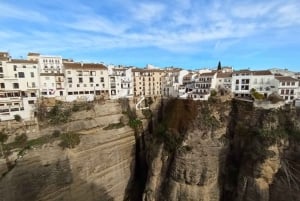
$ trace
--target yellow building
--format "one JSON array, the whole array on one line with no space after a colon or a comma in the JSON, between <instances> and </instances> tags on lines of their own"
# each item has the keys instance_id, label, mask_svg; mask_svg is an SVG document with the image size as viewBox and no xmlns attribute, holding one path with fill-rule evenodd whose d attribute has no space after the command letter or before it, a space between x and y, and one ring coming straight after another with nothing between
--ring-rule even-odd
<instances>
[{"instance_id":1,"label":"yellow building","mask_svg":"<svg viewBox=\"0 0 300 201\"><path fill-rule=\"evenodd\" d=\"M134 84L134 96L141 96L143 95L147 97L152 96L161 96L162 94L162 83L165 72L164 70L156 69L132 69L132 72Z\"/></svg>"}]
</instances>

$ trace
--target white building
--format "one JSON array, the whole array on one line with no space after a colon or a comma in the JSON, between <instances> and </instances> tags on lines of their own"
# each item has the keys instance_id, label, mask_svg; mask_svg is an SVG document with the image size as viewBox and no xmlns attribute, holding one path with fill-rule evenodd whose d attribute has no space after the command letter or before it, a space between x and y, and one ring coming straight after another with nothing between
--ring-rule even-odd
<instances>
[{"instance_id":1,"label":"white building","mask_svg":"<svg viewBox=\"0 0 300 201\"><path fill-rule=\"evenodd\" d=\"M188 97L193 99L194 100L208 100L209 97L212 90L216 90L217 74L217 72L213 71L215 72L204 73L200 74L195 78L193 91L191 93L190 91Z\"/></svg>"},{"instance_id":2,"label":"white building","mask_svg":"<svg viewBox=\"0 0 300 201\"><path fill-rule=\"evenodd\" d=\"M250 97L251 91L251 89L254 89L258 92L265 95L266 97L270 94L275 91L274 75L269 71L255 71L245 70L241 70L239 71L234 71L232 77L232 90L233 94L237 97Z\"/></svg>"},{"instance_id":3,"label":"white building","mask_svg":"<svg viewBox=\"0 0 300 201\"><path fill-rule=\"evenodd\" d=\"M282 98L287 103L293 102L295 99L300 98L299 93L300 95L299 83L300 81L297 79L291 77L285 76L277 76L275 77L276 81L276 88L278 91L278 93Z\"/></svg>"},{"instance_id":4,"label":"white building","mask_svg":"<svg viewBox=\"0 0 300 201\"><path fill-rule=\"evenodd\" d=\"M37 53L29 53L28 55L28 59L38 59L39 65L40 84L41 96L50 98L57 98L65 96L66 94L64 83L65 83L63 65L61 56L54 56L40 55Z\"/></svg>"},{"instance_id":5,"label":"white building","mask_svg":"<svg viewBox=\"0 0 300 201\"><path fill-rule=\"evenodd\" d=\"M230 72L218 72L217 75L216 88L217 90L221 90L223 89L229 92L231 92L232 80L232 73Z\"/></svg>"},{"instance_id":6,"label":"white building","mask_svg":"<svg viewBox=\"0 0 300 201\"><path fill-rule=\"evenodd\" d=\"M7 120L14 119L14 115L20 115L22 119L30 119L34 118L35 106L39 92L38 62L20 59L11 59L8 55L6 59L0 59L0 120Z\"/></svg>"},{"instance_id":7,"label":"white building","mask_svg":"<svg viewBox=\"0 0 300 201\"><path fill-rule=\"evenodd\" d=\"M66 89L67 93L64 101L76 101L74 100L83 101L91 101L98 97L104 97L109 98L109 80L108 71L107 67L102 64L87 63L69 62L64 62L64 66L66 79Z\"/></svg>"},{"instance_id":8,"label":"white building","mask_svg":"<svg viewBox=\"0 0 300 201\"><path fill-rule=\"evenodd\" d=\"M119 67L117 67L110 65L109 64L108 68L110 92L110 98L112 99L116 99L124 97L132 97L133 95L133 88L132 73L131 68L118 66Z\"/></svg>"}]
</instances>

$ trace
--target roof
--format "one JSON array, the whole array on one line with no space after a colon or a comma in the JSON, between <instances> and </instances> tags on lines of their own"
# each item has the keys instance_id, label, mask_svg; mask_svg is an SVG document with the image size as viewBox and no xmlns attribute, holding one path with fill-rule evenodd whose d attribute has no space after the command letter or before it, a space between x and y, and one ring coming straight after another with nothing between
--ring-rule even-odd
<instances>
[{"instance_id":1,"label":"roof","mask_svg":"<svg viewBox=\"0 0 300 201\"><path fill-rule=\"evenodd\" d=\"M272 75L271 71L267 70L262 70L260 71L252 71L253 73L253 75Z\"/></svg>"},{"instance_id":2,"label":"roof","mask_svg":"<svg viewBox=\"0 0 300 201\"><path fill-rule=\"evenodd\" d=\"M216 72L209 72L207 73L202 73L197 76L199 77L212 76L214 76Z\"/></svg>"},{"instance_id":3,"label":"roof","mask_svg":"<svg viewBox=\"0 0 300 201\"><path fill-rule=\"evenodd\" d=\"M38 64L38 61L29 60L21 59L13 59L7 62L8 63L14 63L29 64Z\"/></svg>"},{"instance_id":4,"label":"roof","mask_svg":"<svg viewBox=\"0 0 300 201\"><path fill-rule=\"evenodd\" d=\"M63 64L66 69L83 69L81 70L88 69L94 69L103 70L107 70L107 67L102 64L92 63L87 63L71 62L64 62Z\"/></svg>"},{"instance_id":5,"label":"roof","mask_svg":"<svg viewBox=\"0 0 300 201\"><path fill-rule=\"evenodd\" d=\"M276 76L275 79L279 80L281 82L291 81L295 81L295 82L300 80L287 76Z\"/></svg>"},{"instance_id":6,"label":"roof","mask_svg":"<svg viewBox=\"0 0 300 201\"><path fill-rule=\"evenodd\" d=\"M31 56L39 56L40 54L41 53L36 53L30 52L26 55Z\"/></svg>"},{"instance_id":7,"label":"roof","mask_svg":"<svg viewBox=\"0 0 300 201\"><path fill-rule=\"evenodd\" d=\"M232 77L232 73L218 73L217 76L217 78L225 78Z\"/></svg>"},{"instance_id":8,"label":"roof","mask_svg":"<svg viewBox=\"0 0 300 201\"><path fill-rule=\"evenodd\" d=\"M164 72L164 70L158 69L144 69L136 68L131 70L133 71L131 72Z\"/></svg>"}]
</instances>

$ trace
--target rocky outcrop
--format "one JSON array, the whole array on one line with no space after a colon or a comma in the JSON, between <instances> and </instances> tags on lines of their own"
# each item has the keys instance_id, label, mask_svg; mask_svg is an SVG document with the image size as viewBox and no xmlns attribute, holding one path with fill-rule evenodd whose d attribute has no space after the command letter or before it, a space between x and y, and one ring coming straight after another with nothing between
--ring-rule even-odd
<instances>
[{"instance_id":1,"label":"rocky outcrop","mask_svg":"<svg viewBox=\"0 0 300 201\"><path fill-rule=\"evenodd\" d=\"M223 168L224 161L226 156L226 127L229 116L230 106L227 102L215 104L211 103L197 102L178 100L167 104L172 105L173 110L166 106L165 116L160 121L167 122L167 128L164 133L153 133L154 137L160 139L160 135L167 135L171 138L176 138L176 135L181 135L183 139L175 143L175 149L170 149L168 142L169 138L165 138L161 141L153 139L151 144L152 150L149 154L149 161L150 165L147 185L145 191L143 199L146 201L163 200L195 200L216 201L220 199L219 176Z\"/></svg>"},{"instance_id":2,"label":"rocky outcrop","mask_svg":"<svg viewBox=\"0 0 300 201\"><path fill-rule=\"evenodd\" d=\"M75 131L81 134L81 143L73 149L63 149L58 146L58 141L46 144L39 148L34 148L28 151L23 157L18 159L14 168L2 175L0 182L0 201L32 201L36 200L51 201L63 200L66 201L120 200L124 199L126 190L132 179L135 162L135 138L133 130L128 125L118 129L104 130L103 128L110 124L119 122L121 117L126 118L122 113L120 106L117 102L108 102L104 105L96 105L94 110L77 112L72 115L72 119L69 123L46 128L40 132L43 134L50 133L55 129L63 132L68 131Z\"/></svg>"}]
</instances>

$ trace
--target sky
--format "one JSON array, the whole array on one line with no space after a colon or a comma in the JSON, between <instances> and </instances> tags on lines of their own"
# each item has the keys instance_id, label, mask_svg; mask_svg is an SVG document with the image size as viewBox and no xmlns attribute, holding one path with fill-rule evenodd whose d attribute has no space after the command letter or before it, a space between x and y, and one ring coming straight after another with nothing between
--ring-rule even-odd
<instances>
[{"instance_id":1,"label":"sky","mask_svg":"<svg viewBox=\"0 0 300 201\"><path fill-rule=\"evenodd\" d=\"M177 0L53 0L49 1L41 0L0 0L0 51L8 51L13 58L26 58L28 52L38 52L44 55L59 55L65 58L71 58L76 61L93 62L102 62L106 64L127 65L143 67L149 64L161 67L174 66L188 69L213 68L221 61L222 66L231 66L237 69L264 69L276 67L281 68L286 68L293 71L300 71L300 0Z\"/></svg>"}]
</instances>

